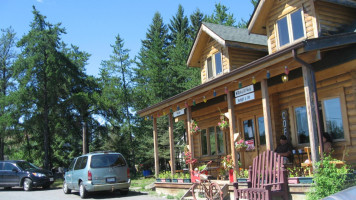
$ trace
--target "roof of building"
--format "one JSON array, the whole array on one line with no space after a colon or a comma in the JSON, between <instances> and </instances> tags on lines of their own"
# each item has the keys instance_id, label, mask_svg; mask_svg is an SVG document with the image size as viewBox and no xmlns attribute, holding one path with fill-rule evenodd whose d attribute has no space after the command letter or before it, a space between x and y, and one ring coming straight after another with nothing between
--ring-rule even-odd
<instances>
[{"instance_id":1,"label":"roof of building","mask_svg":"<svg viewBox=\"0 0 356 200\"><path fill-rule=\"evenodd\" d=\"M249 34L248 30L243 28L237 28L235 27L222 25L205 22L203 22L203 24L222 39L226 41L230 41L237 42L253 44L262 45L267 45L267 37L262 35L253 34Z\"/></svg>"}]
</instances>

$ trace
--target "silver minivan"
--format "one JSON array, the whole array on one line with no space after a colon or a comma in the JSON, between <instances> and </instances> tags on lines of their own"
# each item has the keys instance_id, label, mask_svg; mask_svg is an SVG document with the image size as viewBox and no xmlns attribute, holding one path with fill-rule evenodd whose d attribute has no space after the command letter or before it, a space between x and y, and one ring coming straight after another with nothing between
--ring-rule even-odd
<instances>
[{"instance_id":1,"label":"silver minivan","mask_svg":"<svg viewBox=\"0 0 356 200\"><path fill-rule=\"evenodd\" d=\"M127 195L131 182L129 168L124 158L120 153L110 152L95 152L87 154L74 158L70 165L68 169L65 173L63 185L63 190L65 194L70 194L71 190L75 190L79 191L80 197L83 198L87 198L88 192L101 191L110 191L119 190L121 194Z\"/></svg>"}]
</instances>

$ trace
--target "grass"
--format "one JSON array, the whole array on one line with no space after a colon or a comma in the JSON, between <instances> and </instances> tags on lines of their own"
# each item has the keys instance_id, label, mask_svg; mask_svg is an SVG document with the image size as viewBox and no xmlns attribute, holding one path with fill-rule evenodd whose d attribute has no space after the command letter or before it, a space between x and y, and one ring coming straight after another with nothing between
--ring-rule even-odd
<instances>
[{"instance_id":1,"label":"grass","mask_svg":"<svg viewBox=\"0 0 356 200\"><path fill-rule=\"evenodd\" d=\"M55 179L55 181L51 186L51 188L62 188L63 184L63 180L61 179Z\"/></svg>"},{"instance_id":2,"label":"grass","mask_svg":"<svg viewBox=\"0 0 356 200\"><path fill-rule=\"evenodd\" d=\"M131 182L131 187L135 187L140 188L139 191L143 191L147 192L149 190L144 190L145 186L149 185L155 182L155 179L153 178L135 178L137 179L132 179Z\"/></svg>"}]
</instances>

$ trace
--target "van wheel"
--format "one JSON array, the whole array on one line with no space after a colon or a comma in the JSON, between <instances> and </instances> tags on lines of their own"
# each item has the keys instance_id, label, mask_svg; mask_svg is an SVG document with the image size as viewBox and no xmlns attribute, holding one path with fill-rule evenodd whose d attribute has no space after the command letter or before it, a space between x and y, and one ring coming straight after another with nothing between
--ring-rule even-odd
<instances>
[{"instance_id":1,"label":"van wheel","mask_svg":"<svg viewBox=\"0 0 356 200\"><path fill-rule=\"evenodd\" d=\"M83 200L84 199L86 198L88 194L87 190L86 190L84 185L83 182L80 182L80 186L79 190L80 196Z\"/></svg>"},{"instance_id":2,"label":"van wheel","mask_svg":"<svg viewBox=\"0 0 356 200\"><path fill-rule=\"evenodd\" d=\"M63 192L66 194L70 194L71 193L71 189L69 189L67 184L66 181L63 181Z\"/></svg>"},{"instance_id":3,"label":"van wheel","mask_svg":"<svg viewBox=\"0 0 356 200\"><path fill-rule=\"evenodd\" d=\"M33 188L33 183L31 179L27 178L25 178L23 185L24 192L25 191L31 191Z\"/></svg>"}]
</instances>

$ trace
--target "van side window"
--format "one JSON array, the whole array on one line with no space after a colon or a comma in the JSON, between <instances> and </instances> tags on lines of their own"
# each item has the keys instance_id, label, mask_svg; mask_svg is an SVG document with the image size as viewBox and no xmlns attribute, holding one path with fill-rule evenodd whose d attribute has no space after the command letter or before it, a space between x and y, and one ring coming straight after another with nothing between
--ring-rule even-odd
<instances>
[{"instance_id":1,"label":"van side window","mask_svg":"<svg viewBox=\"0 0 356 200\"><path fill-rule=\"evenodd\" d=\"M75 162L77 159L76 158L74 159L73 160L70 165L68 169L69 170L73 170L73 169Z\"/></svg>"},{"instance_id":2,"label":"van side window","mask_svg":"<svg viewBox=\"0 0 356 200\"><path fill-rule=\"evenodd\" d=\"M17 168L13 165L9 163L5 163L4 168L4 170L11 171L15 168L15 169Z\"/></svg>"},{"instance_id":3,"label":"van side window","mask_svg":"<svg viewBox=\"0 0 356 200\"><path fill-rule=\"evenodd\" d=\"M87 163L88 158L89 157L86 156L82 157L78 158L78 159L75 165L74 170L77 170L84 169Z\"/></svg>"},{"instance_id":4,"label":"van side window","mask_svg":"<svg viewBox=\"0 0 356 200\"><path fill-rule=\"evenodd\" d=\"M3 167L4 163L0 163L0 170L3 170Z\"/></svg>"}]
</instances>

